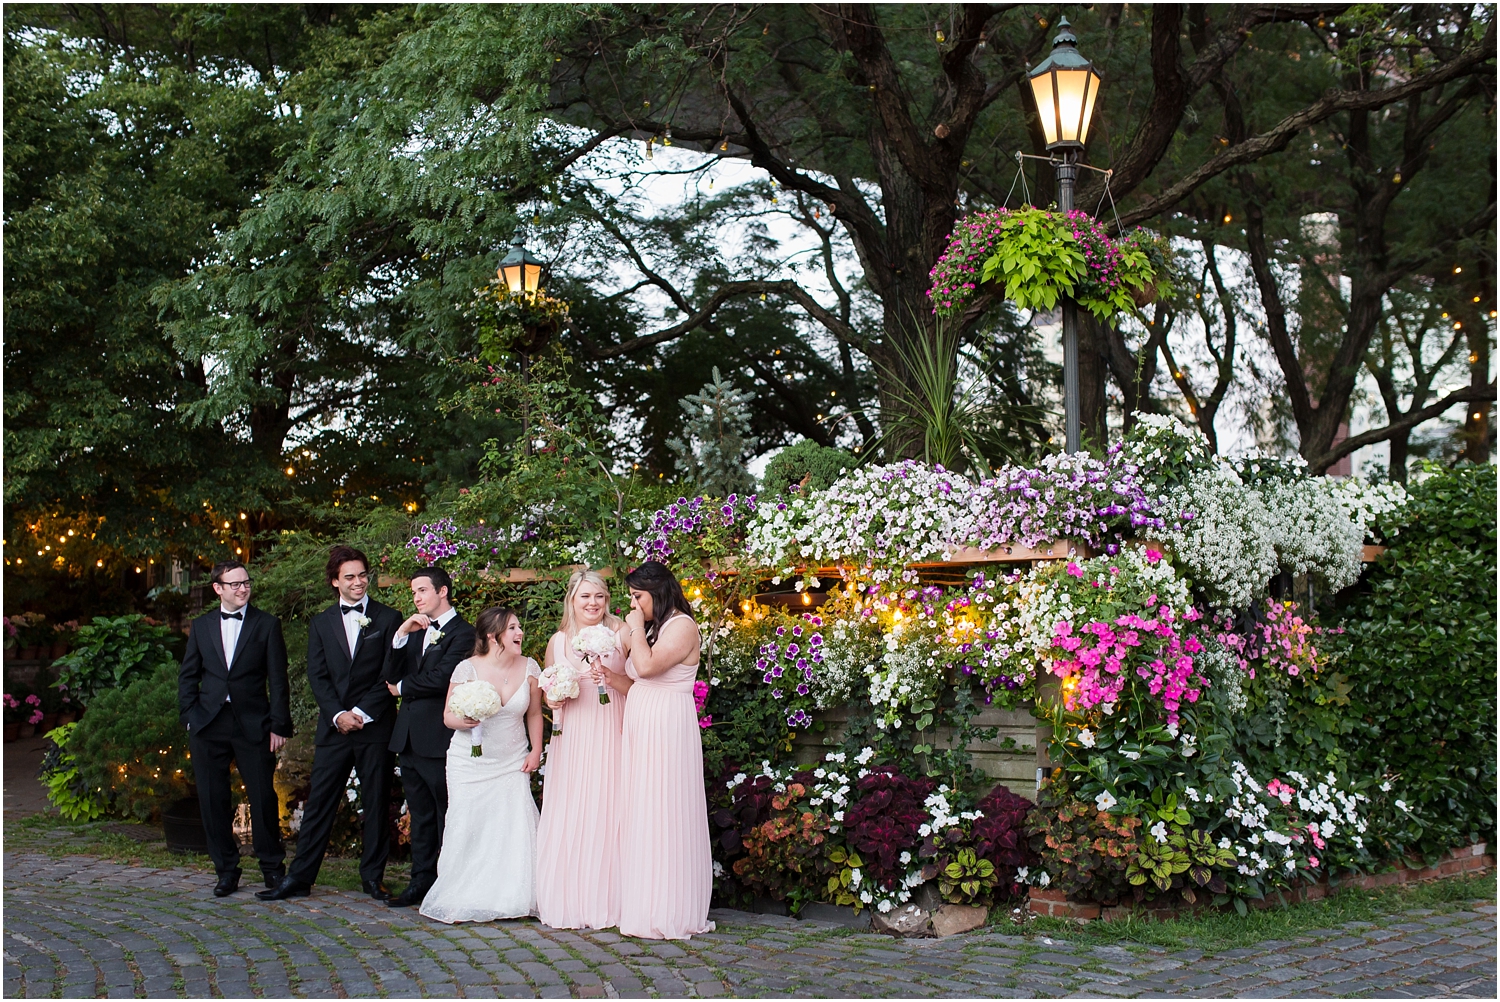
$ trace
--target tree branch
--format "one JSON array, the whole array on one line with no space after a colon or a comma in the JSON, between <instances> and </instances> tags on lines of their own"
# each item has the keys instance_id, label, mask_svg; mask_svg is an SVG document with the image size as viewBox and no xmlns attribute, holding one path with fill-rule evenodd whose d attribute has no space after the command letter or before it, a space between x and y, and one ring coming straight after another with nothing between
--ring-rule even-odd
<instances>
[{"instance_id":1,"label":"tree branch","mask_svg":"<svg viewBox=\"0 0 1500 1002\"><path fill-rule=\"evenodd\" d=\"M1496 383L1493 379L1487 386L1467 386L1454 391L1437 401L1420 409L1407 412L1402 418L1383 428L1367 431L1339 442L1309 462L1309 468L1316 471L1323 471L1345 456L1365 446L1383 441L1403 431L1410 430L1428 419L1438 416L1456 403L1494 401L1496 397Z\"/></svg>"},{"instance_id":2,"label":"tree branch","mask_svg":"<svg viewBox=\"0 0 1500 1002\"><path fill-rule=\"evenodd\" d=\"M1149 199L1123 217L1122 225L1127 227L1159 214L1175 205L1207 181L1229 169L1280 151L1302 130L1341 112L1378 109L1471 73L1482 72L1494 53L1493 27L1482 42L1465 50L1458 58L1402 84L1376 91L1333 90L1307 107L1285 118L1266 132L1231 147L1200 166L1158 196Z\"/></svg>"},{"instance_id":3,"label":"tree branch","mask_svg":"<svg viewBox=\"0 0 1500 1002\"><path fill-rule=\"evenodd\" d=\"M866 341L855 329L825 308L795 282L781 281L744 281L725 283L699 309L684 321L656 333L631 338L617 345L600 346L581 336L580 340L591 357L602 360L617 357L674 340L710 322L717 311L728 301L740 296L758 293L784 295L791 299L838 338L861 348Z\"/></svg>"}]
</instances>

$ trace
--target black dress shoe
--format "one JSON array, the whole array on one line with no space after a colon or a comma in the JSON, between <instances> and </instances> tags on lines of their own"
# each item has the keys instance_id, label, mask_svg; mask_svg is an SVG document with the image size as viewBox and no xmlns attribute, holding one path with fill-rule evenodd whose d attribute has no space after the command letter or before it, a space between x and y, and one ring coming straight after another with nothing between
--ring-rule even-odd
<instances>
[{"instance_id":1,"label":"black dress shoe","mask_svg":"<svg viewBox=\"0 0 1500 1002\"><path fill-rule=\"evenodd\" d=\"M266 888L276 888L286 875L284 872L276 873L267 873L263 872L264 883Z\"/></svg>"},{"instance_id":2,"label":"black dress shoe","mask_svg":"<svg viewBox=\"0 0 1500 1002\"><path fill-rule=\"evenodd\" d=\"M220 874L213 892L215 897L224 897L234 893L238 888L242 870L236 869Z\"/></svg>"},{"instance_id":3,"label":"black dress shoe","mask_svg":"<svg viewBox=\"0 0 1500 1002\"><path fill-rule=\"evenodd\" d=\"M272 889L261 891L256 894L257 899L268 901L281 900L293 897L305 897L310 895L311 885L294 879L290 877L285 877Z\"/></svg>"},{"instance_id":4,"label":"black dress shoe","mask_svg":"<svg viewBox=\"0 0 1500 1002\"><path fill-rule=\"evenodd\" d=\"M384 903L390 907L409 907L421 904L427 892L428 888L411 885L398 895L387 899Z\"/></svg>"},{"instance_id":5,"label":"black dress shoe","mask_svg":"<svg viewBox=\"0 0 1500 1002\"><path fill-rule=\"evenodd\" d=\"M392 895L383 883L378 881L374 882L366 880L362 882L362 887L363 891L374 899L380 901L386 901L390 899Z\"/></svg>"}]
</instances>

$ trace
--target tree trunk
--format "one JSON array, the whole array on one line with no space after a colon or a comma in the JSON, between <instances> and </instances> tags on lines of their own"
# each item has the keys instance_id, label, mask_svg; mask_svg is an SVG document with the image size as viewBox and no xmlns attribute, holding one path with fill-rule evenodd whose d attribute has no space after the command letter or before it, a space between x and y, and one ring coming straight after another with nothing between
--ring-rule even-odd
<instances>
[{"instance_id":1,"label":"tree trunk","mask_svg":"<svg viewBox=\"0 0 1500 1002\"><path fill-rule=\"evenodd\" d=\"M1407 464L1409 456L1409 449L1410 431L1403 431L1393 435L1389 441L1389 453L1388 476L1391 481L1404 484L1407 482Z\"/></svg>"}]
</instances>

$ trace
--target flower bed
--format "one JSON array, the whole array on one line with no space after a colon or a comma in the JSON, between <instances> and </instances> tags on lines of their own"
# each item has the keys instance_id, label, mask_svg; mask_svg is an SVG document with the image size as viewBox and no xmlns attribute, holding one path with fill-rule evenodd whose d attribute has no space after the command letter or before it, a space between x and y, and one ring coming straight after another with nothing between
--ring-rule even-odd
<instances>
[{"instance_id":1,"label":"flower bed","mask_svg":"<svg viewBox=\"0 0 1500 1002\"><path fill-rule=\"evenodd\" d=\"M620 505L598 540L567 526L568 511L521 501L479 523L429 522L394 556L398 565L436 560L466 573L459 590L490 588L497 575L476 565L532 552L540 592L565 555L608 552L624 541L632 559L665 559L678 571L702 628L705 658L695 696L703 740L720 901L773 899L796 913L811 903L903 911L919 885L953 904L988 904L1028 888L1109 908L1182 904L1241 908L1389 865L1449 831L1398 770L1351 756L1347 637L1268 591L1274 574L1304 575L1329 597L1358 578L1367 546L1398 539L1406 498L1401 488L1309 477L1299 464L1252 456L1228 462L1212 455L1199 432L1167 418L1146 415L1107 457L1056 457L975 480L915 461L852 470L813 490L797 482L776 495L663 499L650 507L625 508L627 492L575 491ZM1007 771L1008 791L976 767L975 748L994 758L1028 749L1033 767ZM982 558L1047 552L1060 559L977 564ZM1028 735L1005 714L1029 713L1042 724Z\"/></svg>"},{"instance_id":2,"label":"flower bed","mask_svg":"<svg viewBox=\"0 0 1500 1002\"><path fill-rule=\"evenodd\" d=\"M1393 868L1373 873L1322 879L1315 883L1301 885L1252 902L1250 907L1260 909L1322 899L1337 891L1352 888L1368 890L1490 871L1495 868L1495 859L1483 842L1450 850L1442 861L1433 865L1424 865L1417 859L1398 861ZM1137 905L1102 905L1093 901L1072 899L1064 892L1033 887L1028 892L1028 911L1033 915L1068 919L1082 923L1095 920L1112 921L1137 917L1165 920L1202 911L1205 905L1166 901Z\"/></svg>"}]
</instances>

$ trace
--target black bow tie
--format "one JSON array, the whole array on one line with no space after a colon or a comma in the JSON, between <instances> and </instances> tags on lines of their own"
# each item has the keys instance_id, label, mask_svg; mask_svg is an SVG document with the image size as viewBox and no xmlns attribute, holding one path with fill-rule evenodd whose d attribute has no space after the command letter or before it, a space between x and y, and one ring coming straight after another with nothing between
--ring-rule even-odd
<instances>
[{"instance_id":1,"label":"black bow tie","mask_svg":"<svg viewBox=\"0 0 1500 1002\"><path fill-rule=\"evenodd\" d=\"M362 613L363 607L359 605L347 606L341 604L339 607L342 615L347 615L351 612L358 612Z\"/></svg>"},{"instance_id":2,"label":"black bow tie","mask_svg":"<svg viewBox=\"0 0 1500 1002\"><path fill-rule=\"evenodd\" d=\"M243 612L229 613L221 611L221 619L223 620L234 619L243 621Z\"/></svg>"}]
</instances>

